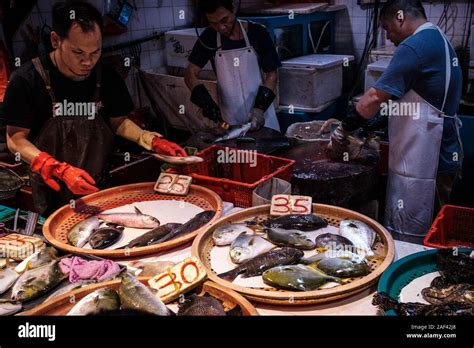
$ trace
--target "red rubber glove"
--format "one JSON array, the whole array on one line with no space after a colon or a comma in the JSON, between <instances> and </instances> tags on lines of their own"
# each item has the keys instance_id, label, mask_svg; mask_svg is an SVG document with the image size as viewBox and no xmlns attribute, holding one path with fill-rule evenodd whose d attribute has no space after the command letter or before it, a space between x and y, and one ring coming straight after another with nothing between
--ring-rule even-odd
<instances>
[{"instance_id":1,"label":"red rubber glove","mask_svg":"<svg viewBox=\"0 0 474 348\"><path fill-rule=\"evenodd\" d=\"M175 143L169 141L163 138L158 137L154 137L152 141L152 150L157 153L165 155L183 157L187 157L187 154L184 149Z\"/></svg>"},{"instance_id":2,"label":"red rubber glove","mask_svg":"<svg viewBox=\"0 0 474 348\"><path fill-rule=\"evenodd\" d=\"M79 168L74 167L66 163L58 161L46 152L42 152L31 162L31 167L32 171L40 175L49 187L56 191L60 191L60 185L52 178L55 177L63 181L71 192L76 195L85 195L100 191L97 187L93 186L95 183L94 179L85 171Z\"/></svg>"}]
</instances>

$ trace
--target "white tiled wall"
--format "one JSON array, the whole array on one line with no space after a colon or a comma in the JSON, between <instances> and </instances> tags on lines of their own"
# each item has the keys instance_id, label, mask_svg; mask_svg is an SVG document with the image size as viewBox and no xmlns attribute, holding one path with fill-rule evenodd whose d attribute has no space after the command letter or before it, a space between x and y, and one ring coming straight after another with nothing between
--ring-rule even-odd
<instances>
[{"instance_id":1,"label":"white tiled wall","mask_svg":"<svg viewBox=\"0 0 474 348\"><path fill-rule=\"evenodd\" d=\"M132 40L148 36L154 33L192 25L194 20L194 2L190 0L128 0L138 8L134 12L128 27L130 31L119 36L104 38L104 46ZM363 9L357 4L357 0L335 0L334 4L346 4L347 10L339 12L337 17L336 48L339 54L354 54L359 60L365 43L367 11ZM469 0L453 0L456 9L455 13L450 14L446 33L455 46L462 42L462 34L467 13L466 8ZM165 65L164 49L164 42L153 41L142 45L141 61L143 69L156 68ZM25 23L41 27L44 22L51 24L51 6L58 0L39 0L37 6ZM427 14L431 21L437 24L443 9L442 0L434 0L424 3ZM14 54L18 56L24 48L21 35L17 34L14 44ZM135 76L131 73L127 81L131 94L135 97L137 96ZM241 7L263 3L263 0L242 0ZM99 10L103 11L106 0L90 0ZM180 13L183 9L185 18L180 18Z\"/></svg>"}]
</instances>

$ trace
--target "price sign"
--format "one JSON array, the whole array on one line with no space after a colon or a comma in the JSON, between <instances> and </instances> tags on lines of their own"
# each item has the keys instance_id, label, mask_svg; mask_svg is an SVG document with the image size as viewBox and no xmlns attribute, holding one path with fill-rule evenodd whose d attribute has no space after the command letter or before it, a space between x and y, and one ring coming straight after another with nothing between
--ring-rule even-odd
<instances>
[{"instance_id":1,"label":"price sign","mask_svg":"<svg viewBox=\"0 0 474 348\"><path fill-rule=\"evenodd\" d=\"M155 185L154 190L160 193L168 194L181 195L187 195L192 181L192 177L188 176L181 175L168 173L161 173Z\"/></svg>"},{"instance_id":2,"label":"price sign","mask_svg":"<svg viewBox=\"0 0 474 348\"><path fill-rule=\"evenodd\" d=\"M291 195L287 195L282 194L278 195L274 195L272 198L270 215L275 215L300 214L310 214L312 211L312 197L307 196Z\"/></svg>"},{"instance_id":3,"label":"price sign","mask_svg":"<svg viewBox=\"0 0 474 348\"><path fill-rule=\"evenodd\" d=\"M197 286L206 279L207 275L202 265L196 257L186 258L185 260L170 268L165 272L155 276L148 281L149 286L157 291L156 296L165 303L167 303L179 297L180 294L187 292Z\"/></svg>"}]
</instances>

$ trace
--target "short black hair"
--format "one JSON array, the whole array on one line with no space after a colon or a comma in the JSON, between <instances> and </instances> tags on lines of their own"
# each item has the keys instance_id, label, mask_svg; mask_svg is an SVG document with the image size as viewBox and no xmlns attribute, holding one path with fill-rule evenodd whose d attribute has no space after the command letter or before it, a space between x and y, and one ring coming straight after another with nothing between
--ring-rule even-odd
<instances>
[{"instance_id":1,"label":"short black hair","mask_svg":"<svg viewBox=\"0 0 474 348\"><path fill-rule=\"evenodd\" d=\"M233 0L200 0L198 5L200 13L205 14L210 14L216 12L216 11L219 7L223 7L232 12L234 11L234 7Z\"/></svg>"},{"instance_id":2,"label":"short black hair","mask_svg":"<svg viewBox=\"0 0 474 348\"><path fill-rule=\"evenodd\" d=\"M380 14L380 19L384 20L396 17L398 11L402 10L405 15L407 14L414 18L422 18L427 19L426 13L421 1L422 0L389 0L382 8Z\"/></svg>"},{"instance_id":3,"label":"short black hair","mask_svg":"<svg viewBox=\"0 0 474 348\"><path fill-rule=\"evenodd\" d=\"M99 26L101 33L103 32L103 22L102 15L98 10L98 9L88 2L80 1L70 1L68 2L61 2L54 4L52 12L52 30L56 32L61 38L67 38L68 35L71 28L74 23L78 23L84 32L91 32L95 30L95 23Z\"/></svg>"}]
</instances>

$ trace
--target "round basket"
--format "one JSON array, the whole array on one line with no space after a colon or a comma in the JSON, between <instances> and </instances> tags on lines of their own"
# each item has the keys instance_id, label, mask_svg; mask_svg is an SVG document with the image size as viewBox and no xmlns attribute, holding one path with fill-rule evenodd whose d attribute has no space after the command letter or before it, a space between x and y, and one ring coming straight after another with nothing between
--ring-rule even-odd
<instances>
[{"instance_id":1,"label":"round basket","mask_svg":"<svg viewBox=\"0 0 474 348\"><path fill-rule=\"evenodd\" d=\"M295 123L289 126L286 132L285 136L287 137L291 144L295 145L299 144L319 142L329 142L331 133L331 129L332 125L340 121L331 119L328 121L322 121L300 122ZM324 125L325 129L320 133L321 129Z\"/></svg>"},{"instance_id":2,"label":"round basket","mask_svg":"<svg viewBox=\"0 0 474 348\"><path fill-rule=\"evenodd\" d=\"M373 249L378 257L370 261L371 271L367 276L356 278L351 278L349 283L332 288L301 292L281 290L273 288L257 288L240 286L220 278L212 268L210 256L211 250L215 247L212 238L213 231L218 227L226 223L233 223L242 222L254 219L263 220L269 217L270 205L265 205L251 208L226 216L198 235L193 243L192 252L203 264L210 280L238 292L249 299L258 302L285 306L315 304L339 299L353 295L364 290L375 284L381 275L394 260L394 243L392 237L384 227L372 219L353 211L329 205L313 204L313 213L324 218L331 226L338 227L340 221L346 218L356 219L366 223L378 234L380 240Z\"/></svg>"},{"instance_id":3,"label":"round basket","mask_svg":"<svg viewBox=\"0 0 474 348\"><path fill-rule=\"evenodd\" d=\"M18 314L21 316L62 316L67 314L77 302L95 290L106 287L118 290L121 284L120 280L114 280L84 287L58 296L28 311ZM196 293L201 296L207 294L217 299L222 302L225 310L230 310L238 306L240 307L244 316L257 316L259 315L254 306L243 297L234 291L227 289L217 284L208 281L203 284L201 288L196 289ZM148 280L152 277L140 277L137 279L147 286ZM74 301L70 300L74 297Z\"/></svg>"},{"instance_id":4,"label":"round basket","mask_svg":"<svg viewBox=\"0 0 474 348\"><path fill-rule=\"evenodd\" d=\"M51 215L44 224L43 233L46 239L56 247L70 253L84 255L93 255L108 258L126 258L147 255L168 250L192 241L200 231L203 231L219 219L222 213L222 201L216 193L206 188L191 184L189 193L185 196L160 194L154 191L154 182L120 186L101 191L82 198L76 201L76 206L74 210L68 205L64 206ZM215 215L208 223L196 231L175 239L155 245L119 250L101 250L80 248L70 245L67 240L67 234L75 224L102 211L137 202L155 200L174 200L187 202L195 205L205 210L215 210Z\"/></svg>"},{"instance_id":5,"label":"round basket","mask_svg":"<svg viewBox=\"0 0 474 348\"><path fill-rule=\"evenodd\" d=\"M25 184L23 180L20 176L13 171L1 165L0 166L0 201L9 199L13 198L21 187Z\"/></svg>"},{"instance_id":6,"label":"round basket","mask_svg":"<svg viewBox=\"0 0 474 348\"><path fill-rule=\"evenodd\" d=\"M437 249L433 249L412 254L398 260L388 267L381 277L377 288L377 292L384 292L393 298L399 300L402 289L414 280L426 274L438 271L436 260ZM470 253L473 249L464 248L457 251L461 253ZM396 315L395 310L389 310L383 313L387 315L392 316Z\"/></svg>"}]
</instances>

